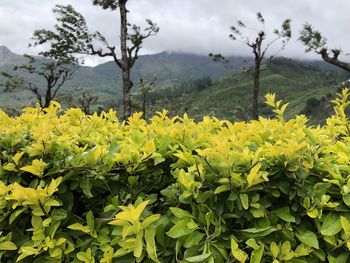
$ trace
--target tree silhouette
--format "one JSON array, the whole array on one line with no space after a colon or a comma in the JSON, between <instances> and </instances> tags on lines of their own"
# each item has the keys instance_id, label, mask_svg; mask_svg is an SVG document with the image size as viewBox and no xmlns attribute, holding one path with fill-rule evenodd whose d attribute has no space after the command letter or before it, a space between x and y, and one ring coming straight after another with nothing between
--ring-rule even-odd
<instances>
[{"instance_id":1,"label":"tree silhouette","mask_svg":"<svg viewBox=\"0 0 350 263\"><path fill-rule=\"evenodd\" d=\"M329 49L327 46L327 39L322 35L320 31L315 30L311 24L305 23L302 30L300 34L299 40L306 46L306 52L313 52L320 55L324 61L328 63L336 66L350 73L350 63L339 60L339 57L342 52L342 49Z\"/></svg>"},{"instance_id":2,"label":"tree silhouette","mask_svg":"<svg viewBox=\"0 0 350 263\"><path fill-rule=\"evenodd\" d=\"M149 19L146 19L147 26L142 32L140 26L130 24L127 17L128 11L126 7L128 0L94 0L93 4L112 11L119 10L120 20L120 59L118 55L118 47L109 43L105 37L99 32L90 33L85 20L83 16L70 5L56 5L54 12L56 15L57 23L54 31L45 29L36 31L35 36L35 44L50 43L52 48L60 51L64 50L68 53L77 55L82 54L95 55L101 57L112 57L117 67L121 69L123 85L122 89L123 97L123 116L125 120L130 116L132 111L131 92L133 85L130 75L133 66L138 58L138 54L145 39L151 37L159 32L159 27ZM102 43L103 47L99 47L97 42Z\"/></svg>"},{"instance_id":3,"label":"tree silhouette","mask_svg":"<svg viewBox=\"0 0 350 263\"><path fill-rule=\"evenodd\" d=\"M254 82L253 87L252 114L252 119L258 119L259 114L258 107L258 102L260 86L260 80L261 66L269 50L275 42L281 41L281 46L279 50L275 54L270 56L270 60L278 53L285 48L291 37L291 19L286 19L282 24L280 30L276 29L272 32L276 36L266 43L267 37L267 32L265 29L265 19L259 11L256 16L259 24L264 28L259 30L249 27L243 22L239 20L237 22L237 26L231 26L231 33L229 36L232 40L241 42L245 45L249 47L254 55L254 66L252 70L253 78ZM213 59L215 61L219 61L227 63L227 59L220 54L209 54ZM254 32L254 38L250 37L248 31Z\"/></svg>"}]
</instances>

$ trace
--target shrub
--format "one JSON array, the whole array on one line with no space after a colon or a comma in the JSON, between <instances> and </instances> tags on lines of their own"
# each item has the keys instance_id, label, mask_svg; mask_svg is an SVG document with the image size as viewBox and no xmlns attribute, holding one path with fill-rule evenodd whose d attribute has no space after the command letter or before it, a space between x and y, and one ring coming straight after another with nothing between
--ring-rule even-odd
<instances>
[{"instance_id":1,"label":"shrub","mask_svg":"<svg viewBox=\"0 0 350 263\"><path fill-rule=\"evenodd\" d=\"M0 110L0 233L0 262L191 262L322 262L347 262L350 248L350 173L349 160L350 156L349 123L345 113L349 92L346 88L335 102L335 113L323 127L307 126L306 116L300 116L288 121L284 120L283 113L287 106L270 94L265 97L278 118L269 120L261 117L258 121L232 123L208 117L197 123L187 117L168 118L165 111L159 113L148 123L141 119L141 114L134 114L127 123L119 121L113 111L88 116L78 109L71 109L61 114L59 104L53 103L48 109L28 108L18 117L12 119Z\"/></svg>"}]
</instances>

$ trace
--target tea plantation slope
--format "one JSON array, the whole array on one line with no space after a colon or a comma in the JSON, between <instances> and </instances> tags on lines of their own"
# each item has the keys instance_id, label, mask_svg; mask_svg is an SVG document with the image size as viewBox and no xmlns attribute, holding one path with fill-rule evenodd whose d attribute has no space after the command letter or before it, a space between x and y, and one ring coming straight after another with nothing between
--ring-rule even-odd
<instances>
[{"instance_id":1,"label":"tea plantation slope","mask_svg":"<svg viewBox=\"0 0 350 263\"><path fill-rule=\"evenodd\" d=\"M78 108L61 112L59 104L53 103L48 109L28 108L18 118L10 118L0 110L0 258L1 262L240 262L322 262L343 263L348 262L350 243L350 192L349 161L350 155L349 124L345 112L349 91L345 90L334 102L336 114L328 119L326 125L321 127L308 126L304 115L286 121L283 115L287 106L270 94L266 95L266 103L272 107L276 118L247 122L230 122L208 117L197 123L187 116L168 118L165 110L159 113L148 123L141 119L141 114L135 114L127 122L120 122L113 111L86 116Z\"/></svg>"},{"instance_id":2,"label":"tea plantation slope","mask_svg":"<svg viewBox=\"0 0 350 263\"><path fill-rule=\"evenodd\" d=\"M270 109L263 104L263 94L270 92L276 92L281 98L290 103L289 109L286 114L288 118L292 118L304 111L308 100L312 98L318 100L330 94L336 94L339 83L349 78L349 75L336 70L324 69L302 62L284 58L277 58L270 65L265 65L261 73L260 86L260 92L261 98L259 102L260 113L265 116L271 115ZM250 111L251 107L253 80L251 76L251 72L240 72L224 78L222 80L214 82L212 86L199 91L189 91L189 94L176 98L171 98L169 104L176 109L181 107L186 108L188 113L193 117L200 118L205 114L209 114L217 117L231 120L236 118L247 119L251 117ZM308 116L313 123L318 124L323 123L329 115L329 110L321 108L315 109Z\"/></svg>"}]
</instances>

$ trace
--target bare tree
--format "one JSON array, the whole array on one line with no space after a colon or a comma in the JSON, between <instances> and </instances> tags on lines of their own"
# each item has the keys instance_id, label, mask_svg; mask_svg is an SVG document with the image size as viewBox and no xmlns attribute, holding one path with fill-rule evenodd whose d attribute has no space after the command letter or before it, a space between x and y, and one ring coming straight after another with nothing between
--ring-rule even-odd
<instances>
[{"instance_id":1,"label":"bare tree","mask_svg":"<svg viewBox=\"0 0 350 263\"><path fill-rule=\"evenodd\" d=\"M279 41L281 42L281 45L277 52L273 55L270 55L270 59L277 55L280 51L284 49L291 37L291 20L287 19L283 22L280 30L276 29L273 32L275 37L265 44L267 37L267 33L265 29L265 19L259 11L257 14L257 19L263 29L259 30L246 26L241 20L237 21L237 26L231 26L231 33L229 36L232 40L241 42L245 45L249 47L254 55L254 66L252 70L254 83L253 86L252 114L253 119L258 119L259 115L258 107L258 103L260 86L260 74L262 70L261 66L268 52L272 45ZM227 60L220 54L209 54L213 59L215 61L219 61L227 63ZM255 35L254 37L250 37L252 31Z\"/></svg>"},{"instance_id":2,"label":"bare tree","mask_svg":"<svg viewBox=\"0 0 350 263\"><path fill-rule=\"evenodd\" d=\"M108 9L113 11L118 9L120 18L120 59L118 55L117 46L110 44L104 36L100 32L90 33L86 24L84 17L71 6L56 5L54 12L57 17L57 23L55 27L56 31L46 30L37 30L35 36L36 43L51 43L51 46L58 50L64 50L71 54L81 54L96 55L100 57L112 57L117 67L121 69L123 84L122 90L123 96L123 114L125 119L131 115L132 108L131 95L131 91L133 84L130 76L132 68L137 60L139 52L145 39L158 33L160 28L149 19L145 19L148 25L142 32L140 26L129 24L127 15L129 11L126 9L127 0L94 0L92 4L100 6L104 9ZM98 47L97 42L103 43L103 47Z\"/></svg>"},{"instance_id":3,"label":"bare tree","mask_svg":"<svg viewBox=\"0 0 350 263\"><path fill-rule=\"evenodd\" d=\"M88 91L87 91L80 88L76 90L80 92L80 96L78 99L79 106L83 111L86 114L91 114L90 109L90 108L92 104L97 102L98 98L98 96L97 95L93 95Z\"/></svg>"},{"instance_id":4,"label":"bare tree","mask_svg":"<svg viewBox=\"0 0 350 263\"><path fill-rule=\"evenodd\" d=\"M3 72L0 73L5 79L3 86L5 87L5 91L11 91L15 89L26 89L32 92L36 97L40 106L43 108L49 107L51 101L55 99L57 94L66 81L70 80L76 68L73 64L73 58L61 57L57 57L56 60L47 54L46 59L39 60L29 55L24 55L28 59L28 63L14 66L12 70L23 72L20 75ZM38 77L44 80L44 84L42 85L38 84ZM37 78L30 77L32 74Z\"/></svg>"},{"instance_id":5,"label":"bare tree","mask_svg":"<svg viewBox=\"0 0 350 263\"><path fill-rule=\"evenodd\" d=\"M142 96L142 106L143 118L146 119L146 107L147 97L152 88L155 84L156 78L149 82L144 81L144 80L145 79L141 78L138 83L138 86L141 92Z\"/></svg>"},{"instance_id":6,"label":"bare tree","mask_svg":"<svg viewBox=\"0 0 350 263\"><path fill-rule=\"evenodd\" d=\"M320 55L324 61L328 63L336 66L350 73L350 63L338 59L343 50L340 49L329 49L327 46L327 39L322 36L321 32L315 30L311 24L305 23L302 30L300 34L299 40L306 46L306 52L313 52Z\"/></svg>"}]
</instances>

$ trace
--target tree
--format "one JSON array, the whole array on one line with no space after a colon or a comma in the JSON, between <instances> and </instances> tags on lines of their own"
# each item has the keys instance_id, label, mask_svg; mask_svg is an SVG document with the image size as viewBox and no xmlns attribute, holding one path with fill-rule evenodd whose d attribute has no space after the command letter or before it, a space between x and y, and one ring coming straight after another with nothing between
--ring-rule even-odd
<instances>
[{"instance_id":1,"label":"tree","mask_svg":"<svg viewBox=\"0 0 350 263\"><path fill-rule=\"evenodd\" d=\"M302 30L300 34L299 40L306 46L306 52L313 52L321 56L324 61L328 63L336 66L350 73L350 63L339 60L339 57L343 50L337 49L331 49L330 52L327 46L327 39L322 36L321 32L315 30L311 24L305 23Z\"/></svg>"},{"instance_id":2,"label":"tree","mask_svg":"<svg viewBox=\"0 0 350 263\"><path fill-rule=\"evenodd\" d=\"M123 85L122 89L123 97L123 115L126 120L131 114L131 91L133 84L130 76L132 68L137 60L139 52L145 39L158 33L160 28L148 18L146 21L148 26L141 33L141 28L136 25L131 25L128 21L127 15L129 11L126 9L127 0L94 0L93 4L112 11L119 10L120 20L120 58L118 57L117 46L110 44L107 40L100 32L90 33L86 24L85 18L70 5L65 6L57 4L54 10L57 20L54 31L44 29L36 31L35 36L36 44L50 43L53 48L57 50L66 50L67 53L77 55L81 54L96 55L100 57L112 57L117 67L121 69ZM103 47L98 47L97 42L102 43Z\"/></svg>"},{"instance_id":3,"label":"tree","mask_svg":"<svg viewBox=\"0 0 350 263\"><path fill-rule=\"evenodd\" d=\"M92 95L91 92L79 86L76 86L74 90L74 92L72 91L68 92L70 93L65 93L61 94L60 98L63 102L65 104L69 106L69 107L80 108L86 115L91 114L90 110L93 103L94 105L98 100L98 96L96 95ZM71 93L74 93L73 97Z\"/></svg>"},{"instance_id":4,"label":"tree","mask_svg":"<svg viewBox=\"0 0 350 263\"><path fill-rule=\"evenodd\" d=\"M152 88L155 84L156 78L149 82L144 81L144 80L145 79L141 78L138 83L138 86L141 92L142 96L142 106L143 118L146 119L146 107L147 97Z\"/></svg>"},{"instance_id":5,"label":"tree","mask_svg":"<svg viewBox=\"0 0 350 263\"><path fill-rule=\"evenodd\" d=\"M40 55L45 55L45 57L40 59L27 55L24 57L28 59L28 63L14 66L13 70L22 72L21 76L12 74L7 72L1 72L0 74L6 79L3 85L5 87L5 91L11 91L15 89L22 88L27 89L33 93L36 97L40 106L43 108L49 107L51 101L54 100L58 92L62 87L72 76L77 67L73 66L75 58L63 55L60 57L58 54L54 55L47 52L41 52ZM33 79L32 75L40 78L44 80L44 85L38 84L37 77Z\"/></svg>"},{"instance_id":6,"label":"tree","mask_svg":"<svg viewBox=\"0 0 350 263\"><path fill-rule=\"evenodd\" d=\"M91 114L90 110L91 104L96 103L98 99L98 97L97 95L93 95L88 91L80 89L81 96L78 99L79 106L85 114Z\"/></svg>"},{"instance_id":7,"label":"tree","mask_svg":"<svg viewBox=\"0 0 350 263\"><path fill-rule=\"evenodd\" d=\"M272 47L272 45L278 41L282 42L281 46L279 50L276 54L280 51L284 49L291 37L291 20L287 19L283 22L280 30L276 29L273 32L275 36L271 41L264 45L267 35L265 28L265 20L261 13L257 12L257 18L258 22L263 26L263 30L257 30L253 28L247 27L241 20L237 21L237 26L231 26L231 33L229 36L232 40L241 42L250 48L251 48L252 52L254 55L254 66L252 71L254 80L253 89L252 114L253 119L258 119L259 114L258 107L258 102L260 86L260 80L261 66L266 56L267 51ZM218 54L209 54L213 59L215 61L222 61L226 63L227 61L222 55ZM252 31L258 35L253 36L253 41L248 35L248 30ZM274 56L270 56L271 60Z\"/></svg>"}]
</instances>

